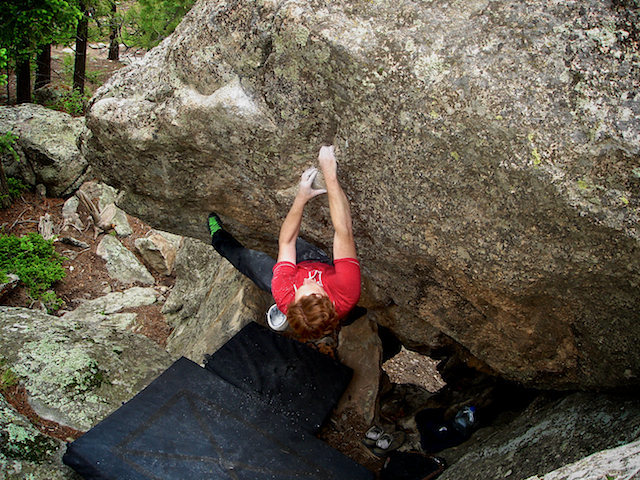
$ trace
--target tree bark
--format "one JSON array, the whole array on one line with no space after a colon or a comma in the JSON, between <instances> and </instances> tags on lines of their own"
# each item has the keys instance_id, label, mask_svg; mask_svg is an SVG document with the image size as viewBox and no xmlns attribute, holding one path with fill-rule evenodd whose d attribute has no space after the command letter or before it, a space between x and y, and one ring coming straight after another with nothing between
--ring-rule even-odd
<instances>
[{"instance_id":1,"label":"tree bark","mask_svg":"<svg viewBox=\"0 0 640 480\"><path fill-rule=\"evenodd\" d=\"M117 14L117 5L115 0L111 0L111 6L110 29L110 43L108 55L108 60L116 61L119 60L119 44L118 40L119 34L119 26L117 23L116 12Z\"/></svg>"},{"instance_id":2,"label":"tree bark","mask_svg":"<svg viewBox=\"0 0 640 480\"><path fill-rule=\"evenodd\" d=\"M6 105L10 105L10 84L7 80L6 85ZM7 66L6 74L8 79L11 73L8 67Z\"/></svg>"},{"instance_id":3,"label":"tree bark","mask_svg":"<svg viewBox=\"0 0 640 480\"><path fill-rule=\"evenodd\" d=\"M36 74L34 88L36 90L50 83L51 81L51 44L42 46L42 49L38 55L36 61Z\"/></svg>"},{"instance_id":4,"label":"tree bark","mask_svg":"<svg viewBox=\"0 0 640 480\"><path fill-rule=\"evenodd\" d=\"M0 208L7 208L11 203L11 199L9 195L9 190L7 181L3 166L0 161Z\"/></svg>"},{"instance_id":5,"label":"tree bark","mask_svg":"<svg viewBox=\"0 0 640 480\"><path fill-rule=\"evenodd\" d=\"M16 70L16 97L17 103L31 103L31 78L30 59L26 59L18 63Z\"/></svg>"},{"instance_id":6,"label":"tree bark","mask_svg":"<svg viewBox=\"0 0 640 480\"><path fill-rule=\"evenodd\" d=\"M87 42L88 32L88 21L89 19L86 5L84 1L80 1L80 8L83 14L82 18L78 21L76 40L76 47L73 82L73 89L78 91L82 94L84 94L85 83L86 63Z\"/></svg>"}]
</instances>

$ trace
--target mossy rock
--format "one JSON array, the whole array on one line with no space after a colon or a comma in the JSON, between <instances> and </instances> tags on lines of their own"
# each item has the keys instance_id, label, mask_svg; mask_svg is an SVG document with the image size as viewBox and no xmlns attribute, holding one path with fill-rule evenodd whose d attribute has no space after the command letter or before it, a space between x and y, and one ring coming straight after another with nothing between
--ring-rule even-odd
<instances>
[{"instance_id":1,"label":"mossy rock","mask_svg":"<svg viewBox=\"0 0 640 480\"><path fill-rule=\"evenodd\" d=\"M133 333L125 327L131 322L110 321L110 316L103 315L104 321L100 322L90 315L78 318L62 318L23 308L0 307L0 348L6 361L6 367L11 369L25 386L32 407L42 417L85 432L136 394L170 365L173 361L167 352L145 337Z\"/></svg>"}]
</instances>

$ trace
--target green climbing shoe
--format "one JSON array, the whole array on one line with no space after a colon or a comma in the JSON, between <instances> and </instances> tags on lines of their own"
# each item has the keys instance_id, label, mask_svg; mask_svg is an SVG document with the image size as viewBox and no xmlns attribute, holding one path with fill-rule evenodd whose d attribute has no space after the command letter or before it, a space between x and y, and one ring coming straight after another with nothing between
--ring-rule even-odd
<instances>
[{"instance_id":1,"label":"green climbing shoe","mask_svg":"<svg viewBox=\"0 0 640 480\"><path fill-rule=\"evenodd\" d=\"M209 230L212 237L216 232L217 232L222 229L222 223L218 215L213 212L209 214L208 220Z\"/></svg>"}]
</instances>

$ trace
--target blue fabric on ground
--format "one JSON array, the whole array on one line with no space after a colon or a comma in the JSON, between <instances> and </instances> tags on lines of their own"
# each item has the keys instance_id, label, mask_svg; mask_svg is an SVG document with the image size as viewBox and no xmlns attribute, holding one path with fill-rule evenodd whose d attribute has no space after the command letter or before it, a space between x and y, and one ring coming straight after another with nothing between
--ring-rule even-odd
<instances>
[{"instance_id":1,"label":"blue fabric on ground","mask_svg":"<svg viewBox=\"0 0 640 480\"><path fill-rule=\"evenodd\" d=\"M306 345L277 333L252 321L216 352L208 358L205 367L242 390L256 393L272 406L273 410L295 421L310 432L316 433L328 415L336 405L349 383L353 374L352 370L326 355L320 353Z\"/></svg>"},{"instance_id":2,"label":"blue fabric on ground","mask_svg":"<svg viewBox=\"0 0 640 480\"><path fill-rule=\"evenodd\" d=\"M373 474L316 438L297 423L277 414L255 394L240 390L211 372L186 359L182 358L130 401L69 446L62 460L87 479L139 480L158 479L292 480L297 479L372 480Z\"/></svg>"}]
</instances>

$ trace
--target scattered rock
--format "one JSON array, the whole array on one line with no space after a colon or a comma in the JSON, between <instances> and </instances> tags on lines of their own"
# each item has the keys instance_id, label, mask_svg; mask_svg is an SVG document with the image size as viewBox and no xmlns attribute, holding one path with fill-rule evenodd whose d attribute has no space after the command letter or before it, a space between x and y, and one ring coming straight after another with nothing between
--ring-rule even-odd
<instances>
[{"instance_id":1,"label":"scattered rock","mask_svg":"<svg viewBox=\"0 0 640 480\"><path fill-rule=\"evenodd\" d=\"M38 226L38 231L41 236L46 240L50 240L54 238L54 226L50 216L51 215L47 213L40 218Z\"/></svg>"},{"instance_id":2,"label":"scattered rock","mask_svg":"<svg viewBox=\"0 0 640 480\"><path fill-rule=\"evenodd\" d=\"M80 318L56 317L25 308L15 308L0 306L0 347L6 366L19 376L29 396L29 402L37 414L44 418L85 432L137 393L172 363L171 357L162 349L145 337L134 334L115 325L91 321L85 322Z\"/></svg>"},{"instance_id":3,"label":"scattered rock","mask_svg":"<svg viewBox=\"0 0 640 480\"><path fill-rule=\"evenodd\" d=\"M155 271L164 275L169 276L173 273L173 270L177 252L182 242L182 237L165 232L153 231L146 237L135 239L135 246L147 265Z\"/></svg>"},{"instance_id":4,"label":"scattered rock","mask_svg":"<svg viewBox=\"0 0 640 480\"><path fill-rule=\"evenodd\" d=\"M119 237L125 237L132 234L132 230L124 211L119 208L113 203L112 203L105 206L100 213L100 222L103 224L112 226Z\"/></svg>"},{"instance_id":5,"label":"scattered rock","mask_svg":"<svg viewBox=\"0 0 640 480\"><path fill-rule=\"evenodd\" d=\"M354 412L361 417L365 424L371 425L377 413L382 354L382 345L377 333L376 324L366 316L358 318L353 324L342 328L339 335L338 358L342 363L353 369L354 373L353 378L338 404L337 415L348 410Z\"/></svg>"},{"instance_id":6,"label":"scattered rock","mask_svg":"<svg viewBox=\"0 0 640 480\"><path fill-rule=\"evenodd\" d=\"M77 196L73 195L68 199L64 203L62 211L63 219L63 225L61 229L63 231L70 227L76 228L75 229L80 232L83 231L84 227L83 222L82 222L78 213L79 200Z\"/></svg>"},{"instance_id":7,"label":"scattered rock","mask_svg":"<svg viewBox=\"0 0 640 480\"><path fill-rule=\"evenodd\" d=\"M11 155L3 155L2 160L5 165L7 175L23 179L29 185L44 184L47 195L59 197L69 195L80 186L87 172L87 162L78 150L77 140L84 127L84 118L75 118L65 113L52 110L33 103L9 107L0 107L0 132L12 131L19 137L14 147L20 158L20 162L15 162Z\"/></svg>"},{"instance_id":8,"label":"scattered rock","mask_svg":"<svg viewBox=\"0 0 640 480\"><path fill-rule=\"evenodd\" d=\"M142 263L136 258L134 254L130 251L113 235L105 235L99 244L96 250L96 254L103 258L106 262L108 272L111 277L125 284L129 284L138 283L150 285L156 283L153 277Z\"/></svg>"},{"instance_id":9,"label":"scattered rock","mask_svg":"<svg viewBox=\"0 0 640 480\"><path fill-rule=\"evenodd\" d=\"M263 318L268 307L272 302L271 296L260 290L249 280L238 272L229 262L219 256L211 246L197 240L185 238L182 248L178 252L175 265L176 275L176 282L162 309L168 322L174 329L167 342L167 350L173 354L184 356L200 364L203 364L203 356L214 352L250 321Z\"/></svg>"},{"instance_id":10,"label":"scattered rock","mask_svg":"<svg viewBox=\"0 0 640 480\"><path fill-rule=\"evenodd\" d=\"M64 314L63 319L82 322L86 324L91 323L114 326L122 330L129 328L134 322L136 318L136 313L119 313L125 309L154 304L156 302L158 294L154 288L133 287L122 292L109 292L106 296L97 298L92 300L85 300L81 305L71 312Z\"/></svg>"},{"instance_id":11,"label":"scattered rock","mask_svg":"<svg viewBox=\"0 0 640 480\"><path fill-rule=\"evenodd\" d=\"M114 229L119 237L125 237L132 234L132 230L125 212L116 206L117 192L114 188L104 184L95 182L85 182L74 196L79 200L70 205L68 215L73 219L73 213L72 209L75 204L76 212L80 203L93 223L98 229L105 232ZM93 201L97 200L97 205Z\"/></svg>"},{"instance_id":12,"label":"scattered rock","mask_svg":"<svg viewBox=\"0 0 640 480\"><path fill-rule=\"evenodd\" d=\"M79 240L72 237L61 237L59 240L60 242L80 248L86 249L90 248L90 245L85 242Z\"/></svg>"}]
</instances>

